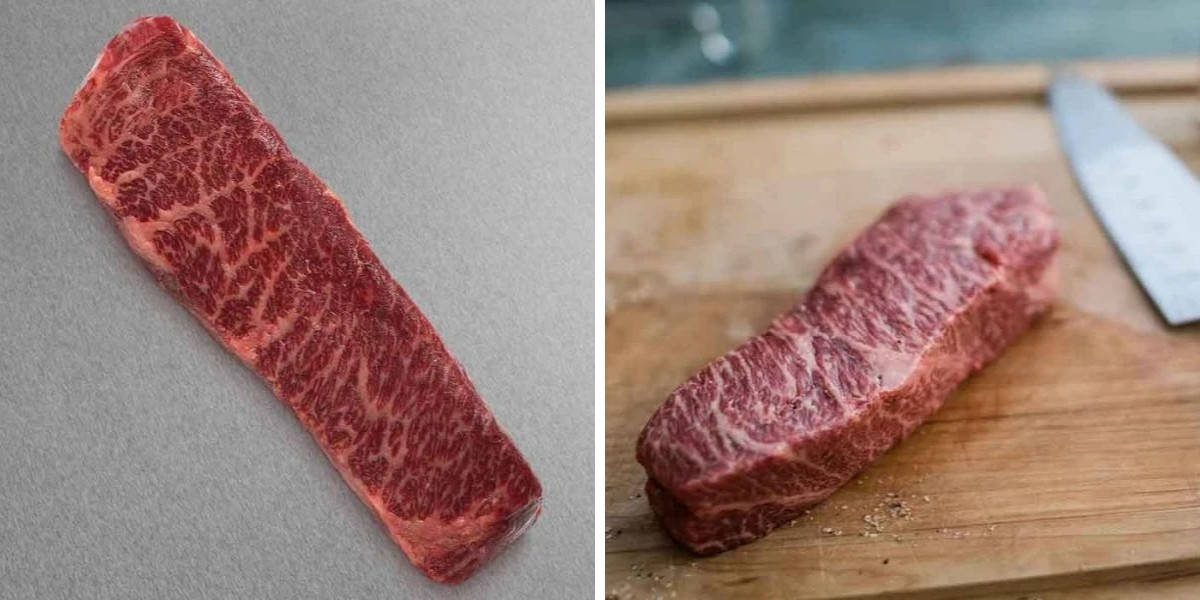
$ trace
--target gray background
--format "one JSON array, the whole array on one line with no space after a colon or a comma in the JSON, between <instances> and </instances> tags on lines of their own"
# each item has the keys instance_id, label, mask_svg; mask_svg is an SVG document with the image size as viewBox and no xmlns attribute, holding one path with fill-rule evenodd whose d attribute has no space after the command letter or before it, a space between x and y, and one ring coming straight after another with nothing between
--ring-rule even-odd
<instances>
[{"instance_id":1,"label":"gray background","mask_svg":"<svg viewBox=\"0 0 1200 600\"><path fill-rule=\"evenodd\" d=\"M149 2L0 4L0 413L0 598L562 598L591 596L593 587L593 10L588 3L528 2L309 3ZM545 514L526 536L464 585L454 588L432 583L410 565L283 405L153 282L57 145L57 120L104 43L138 14L172 14L208 44L298 155L345 200L352 217L393 275L427 313L534 467L545 488Z\"/></svg>"}]
</instances>

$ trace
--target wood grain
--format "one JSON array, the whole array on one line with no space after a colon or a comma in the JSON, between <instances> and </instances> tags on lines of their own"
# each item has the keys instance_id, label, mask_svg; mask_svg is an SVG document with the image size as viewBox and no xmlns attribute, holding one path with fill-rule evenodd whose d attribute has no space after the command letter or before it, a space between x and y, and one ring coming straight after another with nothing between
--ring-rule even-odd
<instances>
[{"instance_id":1,"label":"wood grain","mask_svg":"<svg viewBox=\"0 0 1200 600\"><path fill-rule=\"evenodd\" d=\"M770 112L823 109L840 110L909 104L924 104L962 101L1033 98L1041 95L1052 76L1054 67L1038 64L1022 65L951 67L934 70L902 71L884 73L837 75L771 79L750 84L718 82L709 84L612 93L606 97L606 122L609 127L648 121L731 116ZM1200 60L1184 58L1073 63L1071 69L1102 82L1120 93L1194 93L1200 90Z\"/></svg>"},{"instance_id":2,"label":"wood grain","mask_svg":"<svg viewBox=\"0 0 1200 600\"><path fill-rule=\"evenodd\" d=\"M894 596L944 598L969 595L1025 593L1200 572L1200 327L1167 330L1127 272L1074 185L1045 109L1037 98L1001 94L998 98L866 109L748 113L702 120L675 119L608 129L606 156L606 591L615 598ZM901 194L1035 180L1049 193L1063 231L1061 303L996 363L966 384L930 421L852 484L791 526L737 550L702 560L681 550L661 532L640 492L645 475L633 459L634 440L644 422L672 388L707 362L757 331L798 297L835 252ZM1194 168L1200 167L1196 95L1157 93L1127 97L1127 106L1152 132L1171 143ZM911 509L911 518L884 518L885 530L869 538L863 516L874 512L894 492Z\"/></svg>"}]
</instances>

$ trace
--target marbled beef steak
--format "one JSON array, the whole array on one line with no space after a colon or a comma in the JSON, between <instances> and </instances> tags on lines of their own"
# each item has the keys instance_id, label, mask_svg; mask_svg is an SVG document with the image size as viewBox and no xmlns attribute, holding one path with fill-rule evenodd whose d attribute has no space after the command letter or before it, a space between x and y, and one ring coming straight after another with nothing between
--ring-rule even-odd
<instances>
[{"instance_id":1,"label":"marbled beef steak","mask_svg":"<svg viewBox=\"0 0 1200 600\"><path fill-rule=\"evenodd\" d=\"M312 435L350 487L377 516L413 563L435 581L461 582L526 530L540 513L542 491L538 480L421 311L388 273L351 222L341 201L295 156L222 65L192 33L167 16L138 19L109 42L62 117L60 143L114 219L128 243L162 284L226 347L263 378Z\"/></svg>"},{"instance_id":2,"label":"marbled beef steak","mask_svg":"<svg viewBox=\"0 0 1200 600\"><path fill-rule=\"evenodd\" d=\"M647 423L637 443L637 458L648 474L647 492L650 503L669 533L691 550L704 554L723 551L759 538L830 495L924 422L965 378L994 359L1048 307L1056 293L1055 257L1059 235L1042 193L1034 187L902 198L836 257L797 305L777 318L766 331L711 363L675 390Z\"/></svg>"}]
</instances>

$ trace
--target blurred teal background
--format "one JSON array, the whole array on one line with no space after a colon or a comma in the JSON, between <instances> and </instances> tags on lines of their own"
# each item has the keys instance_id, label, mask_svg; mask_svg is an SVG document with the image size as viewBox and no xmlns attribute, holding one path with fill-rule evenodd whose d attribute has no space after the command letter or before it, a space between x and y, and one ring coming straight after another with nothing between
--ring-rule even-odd
<instances>
[{"instance_id":1,"label":"blurred teal background","mask_svg":"<svg viewBox=\"0 0 1200 600\"><path fill-rule=\"evenodd\" d=\"M606 84L609 89L742 78L903 69L977 63L1050 62L1074 59L1197 55L1200 50L1200 0L893 0L737 0L701 2L610 0L606 3Z\"/></svg>"}]
</instances>

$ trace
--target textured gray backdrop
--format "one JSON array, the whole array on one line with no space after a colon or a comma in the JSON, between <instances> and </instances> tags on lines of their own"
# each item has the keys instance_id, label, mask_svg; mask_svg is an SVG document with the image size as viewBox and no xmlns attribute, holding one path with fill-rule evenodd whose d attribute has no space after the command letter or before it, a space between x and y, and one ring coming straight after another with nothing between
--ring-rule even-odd
<instances>
[{"instance_id":1,"label":"textured gray backdrop","mask_svg":"<svg viewBox=\"0 0 1200 600\"><path fill-rule=\"evenodd\" d=\"M593 587L593 10L589 3L515 2L359 2L0 3L0 429L0 598L563 598L591 596ZM532 464L546 488L546 511L525 537L470 581L454 589L429 582L407 562L283 405L152 281L58 147L56 129L61 112L107 39L139 14L172 14L197 34L225 64L297 154L343 198L354 220L392 273L427 313Z\"/></svg>"}]
</instances>

